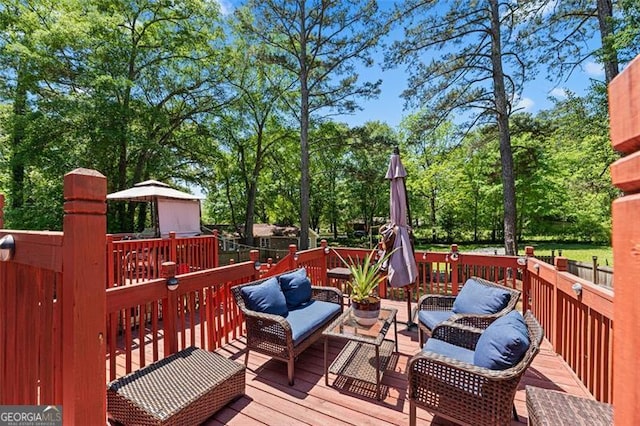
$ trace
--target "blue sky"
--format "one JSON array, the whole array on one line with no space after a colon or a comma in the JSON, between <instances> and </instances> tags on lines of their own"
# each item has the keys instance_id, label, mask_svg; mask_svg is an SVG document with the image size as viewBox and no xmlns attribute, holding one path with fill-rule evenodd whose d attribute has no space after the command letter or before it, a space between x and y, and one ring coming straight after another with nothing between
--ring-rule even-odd
<instances>
[{"instance_id":1,"label":"blue sky","mask_svg":"<svg viewBox=\"0 0 640 426\"><path fill-rule=\"evenodd\" d=\"M382 78L381 95L375 99L357 101L363 109L351 115L345 115L338 117L333 117L334 120L344 122L352 126L359 126L368 121L378 121L385 122L394 128L398 126L403 118L413 111L404 110L404 101L401 96L407 85L407 75L404 67L388 70L382 70L382 54L378 52L376 64L370 68L364 68L359 69L361 81L375 81ZM543 69L538 78L526 84L521 98L517 105L520 110L533 113L549 108L553 105L549 98L554 97L560 99L566 98L566 92L570 91L579 96L584 95L592 80L604 81L604 72L602 66L592 61L587 61L579 68L574 71L570 78L560 83L547 81ZM223 14L231 13L240 0L215 0L220 4ZM403 36L401 30L395 30L390 38ZM387 0L383 0L379 3L384 7L394 3Z\"/></svg>"},{"instance_id":2,"label":"blue sky","mask_svg":"<svg viewBox=\"0 0 640 426\"><path fill-rule=\"evenodd\" d=\"M403 110L404 101L401 97L402 92L407 86L407 77L404 69L382 70L380 63L369 69L362 69L361 77L372 80L379 78L383 80L380 96L376 99L358 102L364 109L350 116L344 116L338 121L343 121L353 126L361 125L368 121L380 120L394 127L400 123L403 117L412 112ZM577 95L584 95L592 79L604 81L604 71L600 64L591 61L586 63L581 68L576 70L568 80L559 84L549 81L542 75L535 80L526 84L521 98L517 106L524 111L534 113L553 106L548 97L554 97L560 99L566 98L567 91L571 91Z\"/></svg>"}]
</instances>

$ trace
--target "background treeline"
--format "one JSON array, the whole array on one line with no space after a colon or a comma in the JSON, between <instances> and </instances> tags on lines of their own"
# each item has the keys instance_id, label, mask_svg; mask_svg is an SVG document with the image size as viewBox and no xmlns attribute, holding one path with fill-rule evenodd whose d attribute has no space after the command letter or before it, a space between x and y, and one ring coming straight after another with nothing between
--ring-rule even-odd
<instances>
[{"instance_id":1,"label":"background treeline","mask_svg":"<svg viewBox=\"0 0 640 426\"><path fill-rule=\"evenodd\" d=\"M6 195L5 227L21 229L62 229L62 175L78 167L97 169L108 178L108 192L125 189L142 180L155 179L207 195L202 222L233 225L252 244L251 225L258 222L300 225L308 220L310 227L338 235L351 233L356 222L368 227L388 214L388 183L383 179L393 146L399 146L409 177L407 181L413 223L418 236L434 241L502 240L504 213L498 126L490 120L476 120L474 126L461 124L469 109L458 116L434 114L425 99L421 103L415 75L405 96L416 102L398 129L376 121L357 128L346 125L343 115L357 109L357 99L375 97L381 82L360 82L356 66L373 66L372 54L382 49L385 33L421 9L416 4L378 9L374 2L297 2L250 1L228 14L211 0L168 1L66 0L33 2L9 0L0 6L0 191ZM587 96L556 99L553 108L533 115L516 112L518 89L514 86L508 101L516 194L518 238L545 237L560 239L609 241L611 201L618 195L611 186L607 167L616 156L610 149L605 84L595 83ZM557 50L556 63L547 65L558 75L571 75L563 65L593 57L608 65L612 49L618 65L637 54L638 18L635 2L613 2L617 33L589 52ZM141 231L149 219L146 204L108 203L108 231ZM545 55L544 30L551 28L549 14L521 8L522 37L531 34L522 45ZM598 27L596 2L575 2L570 6L591 11L594 20L578 26L585 37L593 37L592 29ZM306 18L278 28L290 12L304 10L308 7ZM389 66L403 65L389 50L385 63ZM320 28L324 25L336 30L320 40ZM567 32L572 23L560 22Z\"/></svg>"}]
</instances>

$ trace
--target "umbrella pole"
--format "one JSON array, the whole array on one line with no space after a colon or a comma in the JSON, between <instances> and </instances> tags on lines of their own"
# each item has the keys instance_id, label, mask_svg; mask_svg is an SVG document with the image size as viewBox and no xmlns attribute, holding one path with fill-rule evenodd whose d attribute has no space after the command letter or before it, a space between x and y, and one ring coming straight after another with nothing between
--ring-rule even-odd
<instances>
[{"instance_id":1,"label":"umbrella pole","mask_svg":"<svg viewBox=\"0 0 640 426\"><path fill-rule=\"evenodd\" d=\"M417 328L417 324L413 322L412 314L411 299L412 301L411 290L411 285L413 285L414 284L410 284L406 286L407 300L407 305L408 319L406 324L407 326L407 330L412 331L416 330Z\"/></svg>"}]
</instances>

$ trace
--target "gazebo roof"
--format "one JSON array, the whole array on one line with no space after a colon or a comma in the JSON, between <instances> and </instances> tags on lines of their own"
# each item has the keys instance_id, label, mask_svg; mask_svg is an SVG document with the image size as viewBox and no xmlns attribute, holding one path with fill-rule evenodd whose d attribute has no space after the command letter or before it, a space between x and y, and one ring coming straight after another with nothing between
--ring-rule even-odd
<instances>
[{"instance_id":1,"label":"gazebo roof","mask_svg":"<svg viewBox=\"0 0 640 426\"><path fill-rule=\"evenodd\" d=\"M124 200L144 202L148 202L161 199L201 200L205 197L195 195L174 189L165 183L154 180L149 180L135 184L133 188L131 188L106 195L108 200Z\"/></svg>"}]
</instances>

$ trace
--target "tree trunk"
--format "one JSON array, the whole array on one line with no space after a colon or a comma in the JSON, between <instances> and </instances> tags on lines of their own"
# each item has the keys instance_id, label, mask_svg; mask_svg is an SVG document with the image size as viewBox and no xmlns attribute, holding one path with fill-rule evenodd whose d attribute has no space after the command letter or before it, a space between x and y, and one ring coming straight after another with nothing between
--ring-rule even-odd
<instances>
[{"instance_id":1,"label":"tree trunk","mask_svg":"<svg viewBox=\"0 0 640 426\"><path fill-rule=\"evenodd\" d=\"M300 235L299 250L307 250L309 246L309 217L310 187L309 164L308 130L309 126L309 100L308 77L308 70L306 46L306 38L307 38L305 21L306 17L305 2L300 2L301 8L300 15L300 69L301 109L300 113L301 129L300 137L301 159L300 219Z\"/></svg>"},{"instance_id":2,"label":"tree trunk","mask_svg":"<svg viewBox=\"0 0 640 426\"><path fill-rule=\"evenodd\" d=\"M437 240L436 217L436 193L433 189L431 194L430 201L430 218L432 225L432 241L434 244Z\"/></svg>"},{"instance_id":3,"label":"tree trunk","mask_svg":"<svg viewBox=\"0 0 640 426\"><path fill-rule=\"evenodd\" d=\"M254 239L253 230L255 210L255 204L257 189L257 184L255 179L252 179L252 181L248 188L247 195L247 207L245 217L244 234L244 243L250 246L254 246Z\"/></svg>"},{"instance_id":4,"label":"tree trunk","mask_svg":"<svg viewBox=\"0 0 640 426\"><path fill-rule=\"evenodd\" d=\"M499 7L497 0L490 0L491 14L491 25L492 45L491 54L496 112L499 135L499 141L501 158L503 191L504 213L504 240L506 255L517 255L516 224L515 181L514 177L513 158L510 139L509 122L509 117L502 62L501 39Z\"/></svg>"},{"instance_id":5,"label":"tree trunk","mask_svg":"<svg viewBox=\"0 0 640 426\"><path fill-rule=\"evenodd\" d=\"M611 0L597 0L597 10L599 27L603 54L602 57L604 68L607 86L619 72L619 68L617 51L613 45L613 13Z\"/></svg>"},{"instance_id":6,"label":"tree trunk","mask_svg":"<svg viewBox=\"0 0 640 426\"><path fill-rule=\"evenodd\" d=\"M478 241L478 211L479 197L477 191L474 195L474 203L473 220L474 238L473 240L476 244Z\"/></svg>"},{"instance_id":7,"label":"tree trunk","mask_svg":"<svg viewBox=\"0 0 640 426\"><path fill-rule=\"evenodd\" d=\"M11 143L12 141L11 166L11 207L15 209L21 208L24 204L24 184L25 168L23 151L25 119L27 94L25 80L26 76L21 64L18 68L17 84L13 107L13 125Z\"/></svg>"}]
</instances>

